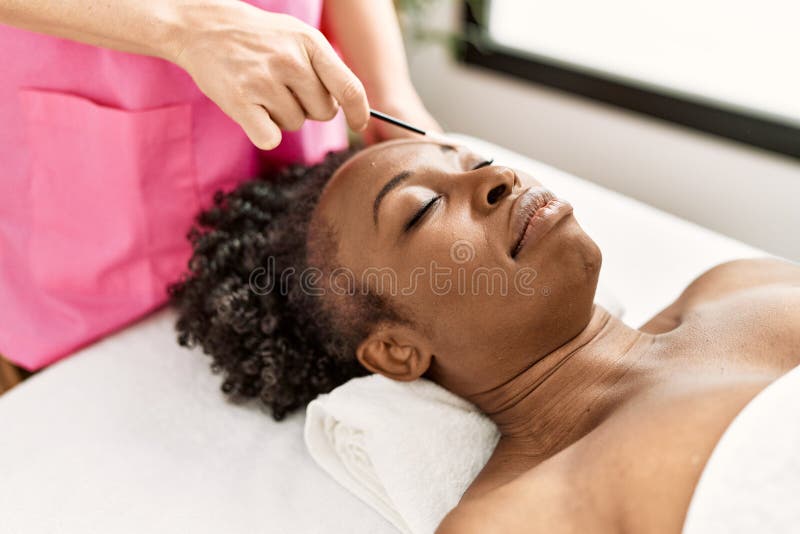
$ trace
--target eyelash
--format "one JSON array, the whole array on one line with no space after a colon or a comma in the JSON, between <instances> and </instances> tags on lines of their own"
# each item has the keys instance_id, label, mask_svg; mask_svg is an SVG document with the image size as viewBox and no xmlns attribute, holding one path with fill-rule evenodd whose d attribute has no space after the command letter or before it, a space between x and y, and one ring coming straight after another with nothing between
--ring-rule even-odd
<instances>
[{"instance_id":1,"label":"eyelash","mask_svg":"<svg viewBox=\"0 0 800 534\"><path fill-rule=\"evenodd\" d=\"M486 166L492 165L494 161L493 157L492 159L486 160L476 165L472 170L476 170Z\"/></svg>"},{"instance_id":2,"label":"eyelash","mask_svg":"<svg viewBox=\"0 0 800 534\"><path fill-rule=\"evenodd\" d=\"M438 195L425 204L421 209L417 211L413 217L407 222L404 229L406 232L413 228L415 224L419 222L419 221L436 202L441 199L442 195Z\"/></svg>"},{"instance_id":3,"label":"eyelash","mask_svg":"<svg viewBox=\"0 0 800 534\"><path fill-rule=\"evenodd\" d=\"M406 224L404 229L406 232L413 228L436 202L441 199L441 194L432 199L419 209L414 215ZM495 159L489 159L478 164L471 170L476 170L492 164Z\"/></svg>"}]
</instances>

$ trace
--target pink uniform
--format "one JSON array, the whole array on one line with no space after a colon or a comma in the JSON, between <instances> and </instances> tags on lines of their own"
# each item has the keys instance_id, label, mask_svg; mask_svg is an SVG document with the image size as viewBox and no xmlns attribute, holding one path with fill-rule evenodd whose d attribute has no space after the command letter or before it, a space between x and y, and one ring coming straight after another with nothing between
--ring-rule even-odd
<instances>
[{"instance_id":1,"label":"pink uniform","mask_svg":"<svg viewBox=\"0 0 800 534\"><path fill-rule=\"evenodd\" d=\"M191 251L185 236L196 213L210 204L214 192L253 176L264 163L317 162L327 151L342 149L347 142L342 116L328 123L307 123L300 132L285 133L282 144L275 151L261 152L251 144L239 126L199 91L188 74L164 60L102 49L0 25L0 321L0 354L30 371L43 367L156 309L166 302L166 286L184 271ZM291 14L319 28L322 0L257 0L250 2L266 10Z\"/></svg>"}]
</instances>

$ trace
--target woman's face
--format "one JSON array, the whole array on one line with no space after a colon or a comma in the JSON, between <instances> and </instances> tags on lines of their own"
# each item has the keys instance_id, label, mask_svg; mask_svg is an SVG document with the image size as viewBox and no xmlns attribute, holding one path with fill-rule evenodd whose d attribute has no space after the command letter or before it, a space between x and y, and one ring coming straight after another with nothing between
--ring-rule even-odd
<instances>
[{"instance_id":1,"label":"woman's face","mask_svg":"<svg viewBox=\"0 0 800 534\"><path fill-rule=\"evenodd\" d=\"M314 214L314 220L329 225L338 240L338 251L334 263L371 291L380 294L413 322L412 326L382 325L361 347L358 358L371 369L397 379L413 379L423 373L462 395L478 392L509 378L573 337L589 322L601 260L600 250L581 229L568 203L558 199L533 177L502 165L488 165L485 157L466 148L412 139L379 144L360 152L344 164L329 181Z\"/></svg>"}]
</instances>

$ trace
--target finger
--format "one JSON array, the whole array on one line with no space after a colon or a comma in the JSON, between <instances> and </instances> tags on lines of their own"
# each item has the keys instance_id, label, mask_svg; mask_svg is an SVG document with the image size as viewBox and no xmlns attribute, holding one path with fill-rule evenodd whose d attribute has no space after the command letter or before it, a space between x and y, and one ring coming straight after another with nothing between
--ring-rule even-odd
<instances>
[{"instance_id":1,"label":"finger","mask_svg":"<svg viewBox=\"0 0 800 534\"><path fill-rule=\"evenodd\" d=\"M263 150L270 150L278 146L282 137L280 129L274 122L265 108L256 104L249 104L240 111L237 121L242 127L248 137L254 145Z\"/></svg>"},{"instance_id":2,"label":"finger","mask_svg":"<svg viewBox=\"0 0 800 534\"><path fill-rule=\"evenodd\" d=\"M369 116L369 107L366 92L361 82L339 57L324 37L311 39L310 49L307 49L311 63L320 80L328 91L339 103L343 109L350 127L358 132L366 127Z\"/></svg>"},{"instance_id":3,"label":"finger","mask_svg":"<svg viewBox=\"0 0 800 534\"><path fill-rule=\"evenodd\" d=\"M280 85L275 85L270 90L270 94L265 99L267 103L264 105L269 115L277 126L282 130L293 131L299 130L302 126L306 118L306 114L303 108L298 102L294 95L286 86Z\"/></svg>"},{"instance_id":4,"label":"finger","mask_svg":"<svg viewBox=\"0 0 800 534\"><path fill-rule=\"evenodd\" d=\"M289 87L305 111L307 118L319 121L327 121L333 119L336 115L339 108L338 104L334 98L328 91L316 75L314 75L300 82L293 83Z\"/></svg>"}]
</instances>

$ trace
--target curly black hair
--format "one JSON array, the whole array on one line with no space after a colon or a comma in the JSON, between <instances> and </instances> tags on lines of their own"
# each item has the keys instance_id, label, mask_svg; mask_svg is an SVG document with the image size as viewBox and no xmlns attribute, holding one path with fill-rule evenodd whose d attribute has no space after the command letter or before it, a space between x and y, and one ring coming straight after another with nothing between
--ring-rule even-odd
<instances>
[{"instance_id":1,"label":"curly black hair","mask_svg":"<svg viewBox=\"0 0 800 534\"><path fill-rule=\"evenodd\" d=\"M374 325L383 320L403 321L402 317L381 297L368 292L354 292L347 306L308 290L297 275L280 277L282 273L300 273L310 266L327 273L335 269L336 235L330 228L310 229L310 218L324 186L339 166L356 152L356 148L330 154L320 163L310 167L295 165L244 183L230 193L216 192L213 207L199 214L188 236L194 250L186 274L168 288L172 303L178 312L178 342L185 347L199 346L212 358L211 371L225 375L220 389L234 401L256 399L278 421L291 411L352 378L368 374L355 357L355 348ZM253 287L254 272L260 276L258 287ZM268 286L274 287L269 291L259 290Z\"/></svg>"}]
</instances>

